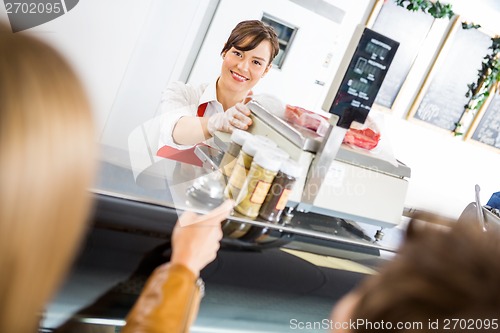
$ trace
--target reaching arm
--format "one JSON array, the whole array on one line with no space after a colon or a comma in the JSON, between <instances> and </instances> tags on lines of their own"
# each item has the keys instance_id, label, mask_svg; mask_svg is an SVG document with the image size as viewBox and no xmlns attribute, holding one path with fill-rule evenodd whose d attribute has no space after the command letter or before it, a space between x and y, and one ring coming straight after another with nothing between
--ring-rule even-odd
<instances>
[{"instance_id":1,"label":"reaching arm","mask_svg":"<svg viewBox=\"0 0 500 333\"><path fill-rule=\"evenodd\" d=\"M175 125L172 134L175 143L182 145L194 145L203 141L211 137L212 136L209 132L207 128L207 124L210 118L206 117L186 116L179 119Z\"/></svg>"},{"instance_id":2,"label":"reaching arm","mask_svg":"<svg viewBox=\"0 0 500 333\"><path fill-rule=\"evenodd\" d=\"M206 215L200 215L190 212L185 212L179 219L172 235L172 254L170 263L163 265L156 269L148 281L138 300L127 317L122 333L182 333L187 332L197 313L203 290L203 285L198 276L201 269L214 260L220 245L219 242L222 237L221 222L229 215L233 202L229 200Z\"/></svg>"},{"instance_id":3,"label":"reaching arm","mask_svg":"<svg viewBox=\"0 0 500 333\"><path fill-rule=\"evenodd\" d=\"M161 101L158 112L161 116L159 142L159 148L165 145L180 149L185 149L195 144L205 140L204 131L205 125L202 124L207 120L200 121L195 115L198 101L206 86L202 85L194 87L191 85L180 82L171 82L162 93ZM177 127L178 123L182 125L187 119L192 119L188 123Z\"/></svg>"},{"instance_id":4,"label":"reaching arm","mask_svg":"<svg viewBox=\"0 0 500 333\"><path fill-rule=\"evenodd\" d=\"M157 268L149 279L141 294L139 299L127 317L127 325L123 328L122 333L162 333L166 332L177 333L189 332L190 323L195 320L203 290L202 282L197 284L198 279L192 271L185 266L180 264L166 264Z\"/></svg>"},{"instance_id":5,"label":"reaching arm","mask_svg":"<svg viewBox=\"0 0 500 333\"><path fill-rule=\"evenodd\" d=\"M215 131L219 130L220 131L231 133L234 128L245 130L253 123L250 117L250 111L247 106L241 103L238 103L223 113L218 113L210 117L188 117L188 116L180 118L174 128L172 137L177 144L188 145L193 145L212 137Z\"/></svg>"}]
</instances>

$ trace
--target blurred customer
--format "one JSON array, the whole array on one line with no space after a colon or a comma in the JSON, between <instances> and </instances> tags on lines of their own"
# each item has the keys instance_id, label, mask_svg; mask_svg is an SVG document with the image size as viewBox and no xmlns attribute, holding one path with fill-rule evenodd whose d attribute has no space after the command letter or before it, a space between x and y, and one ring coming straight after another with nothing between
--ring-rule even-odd
<instances>
[{"instance_id":1,"label":"blurred customer","mask_svg":"<svg viewBox=\"0 0 500 333\"><path fill-rule=\"evenodd\" d=\"M495 231L483 232L475 222L447 224L447 227L430 227L431 223L424 223L417 219L410 221L406 240L403 244L396 258L387 264L378 275L371 276L359 287L344 297L334 308L331 324L334 332L373 332L377 331L406 332L461 332L465 331L484 332L500 331L500 234ZM440 223L436 217L427 218L429 222Z\"/></svg>"},{"instance_id":2,"label":"blurred customer","mask_svg":"<svg viewBox=\"0 0 500 333\"><path fill-rule=\"evenodd\" d=\"M35 332L39 315L44 305L56 290L69 266L84 230L91 199L88 189L92 182L95 166L95 143L94 127L88 102L83 89L75 74L57 52L43 43L23 34L13 34L5 25L0 25L0 230L0 332Z\"/></svg>"}]
</instances>

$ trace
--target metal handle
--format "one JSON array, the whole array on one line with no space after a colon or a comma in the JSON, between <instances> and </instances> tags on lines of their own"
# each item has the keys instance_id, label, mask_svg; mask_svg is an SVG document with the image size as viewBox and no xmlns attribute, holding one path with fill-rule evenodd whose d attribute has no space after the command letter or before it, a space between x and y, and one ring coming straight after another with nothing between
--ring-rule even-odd
<instances>
[{"instance_id":1,"label":"metal handle","mask_svg":"<svg viewBox=\"0 0 500 333\"><path fill-rule=\"evenodd\" d=\"M484 215L481 204L480 203L479 193L480 191L480 187L477 183L475 186L475 200L477 212L477 216L478 218L479 224L483 231L487 231L485 223Z\"/></svg>"}]
</instances>

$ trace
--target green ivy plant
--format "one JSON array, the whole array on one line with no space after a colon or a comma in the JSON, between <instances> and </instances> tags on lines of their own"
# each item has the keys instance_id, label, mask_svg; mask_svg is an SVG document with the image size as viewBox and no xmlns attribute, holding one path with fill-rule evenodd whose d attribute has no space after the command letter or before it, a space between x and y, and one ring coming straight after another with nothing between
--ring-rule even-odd
<instances>
[{"instance_id":1,"label":"green ivy plant","mask_svg":"<svg viewBox=\"0 0 500 333\"><path fill-rule=\"evenodd\" d=\"M463 135L464 122L464 115L470 112L476 112L483 104L487 98L492 87L496 84L500 84L500 35L492 38L492 44L489 48L491 51L484 57L480 70L478 70L478 76L477 81L467 85L468 90L465 96L470 99L465 106L464 112L460 120L456 123L453 132L455 136ZM451 19L454 15L451 4L443 4L438 1L422 0L395 0L396 4L411 11L416 11L420 10L423 12L431 15L436 19L447 17ZM481 27L479 24L462 22L462 29L477 29Z\"/></svg>"},{"instance_id":2,"label":"green ivy plant","mask_svg":"<svg viewBox=\"0 0 500 333\"><path fill-rule=\"evenodd\" d=\"M420 10L425 13L432 15L435 18L441 18L448 17L450 20L454 15L451 4L443 4L438 1L433 2L428 0L395 0L396 4L407 9L411 11L416 11Z\"/></svg>"},{"instance_id":3,"label":"green ivy plant","mask_svg":"<svg viewBox=\"0 0 500 333\"><path fill-rule=\"evenodd\" d=\"M477 81L470 84L468 84L468 90L465 96L470 99L465 106L464 114L470 111L475 112L481 107L487 98L492 87L500 81L500 36L495 37L491 38L492 44L489 48L490 52L483 59L481 67L478 71L478 77ZM454 133L456 136L463 135L463 125L462 120L455 124L456 126Z\"/></svg>"},{"instance_id":4,"label":"green ivy plant","mask_svg":"<svg viewBox=\"0 0 500 333\"><path fill-rule=\"evenodd\" d=\"M474 22L468 23L470 22L462 22L462 29L466 30L471 29L477 29L481 28L481 25L473 23Z\"/></svg>"}]
</instances>

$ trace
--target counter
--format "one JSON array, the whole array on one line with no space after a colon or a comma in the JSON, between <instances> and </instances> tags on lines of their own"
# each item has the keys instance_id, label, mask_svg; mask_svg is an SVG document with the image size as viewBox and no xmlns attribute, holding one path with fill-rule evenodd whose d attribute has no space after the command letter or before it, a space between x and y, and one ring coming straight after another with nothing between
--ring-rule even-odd
<instances>
[{"instance_id":1,"label":"counter","mask_svg":"<svg viewBox=\"0 0 500 333\"><path fill-rule=\"evenodd\" d=\"M199 316L191 332L238 332L251 325L259 332L289 332L292 318L301 321L327 319L334 303L392 255L399 239L399 230L394 230L394 236L377 243L363 239L345 228L338 220L312 213L304 214L297 213L288 225L272 225L259 220L249 220L243 217L231 216L231 221L270 229L273 240L263 245L231 239L224 239L217 259L201 272L207 286ZM45 311L43 326L48 329L59 326L73 315L81 323L97 322L115 326L123 325L123 320L151 271L159 264L168 260L170 246L169 239L178 214L187 209L202 213L211 208L186 196L186 190L198 177L208 174L209 170L159 158L139 177L134 176L128 152L103 146L98 180L92 191L96 201L91 227L66 283Z\"/></svg>"},{"instance_id":2,"label":"counter","mask_svg":"<svg viewBox=\"0 0 500 333\"><path fill-rule=\"evenodd\" d=\"M131 204L138 203L149 205L155 209L159 207L178 215L187 209L202 214L215 207L186 194L195 182L208 175L213 175L213 170L158 157L151 165L132 176L133 171L128 160L127 152L120 151L107 147L103 147L103 166L98 184L92 191L98 196L126 200ZM228 220L237 223L243 223L260 228L267 228L276 238L297 238L304 242L314 244L319 243L327 245L325 251L329 254L328 248L338 248L347 249L357 252L380 255L380 251L390 253L395 251L399 242L400 229L395 228L387 233L395 234L386 241L376 241L374 237L375 233L373 229L367 229L371 234L363 234L355 228L358 224L348 220L311 213L294 212L294 217L286 224L275 224L267 222L259 218L251 219L235 213ZM243 247L265 247L232 239L224 239L223 243ZM133 229L149 229L143 224L133 225ZM116 175L120 172L126 174L125 179L118 180ZM117 221L118 224L125 225L125 221ZM176 221L165 221L167 225ZM371 228L365 224L363 228ZM116 168L122 170L117 173ZM267 247L273 246L267 243Z\"/></svg>"}]
</instances>

